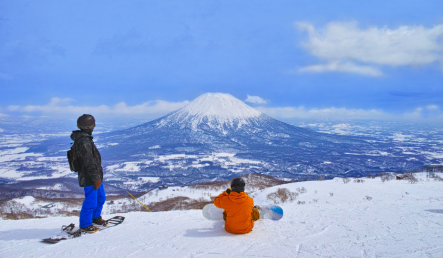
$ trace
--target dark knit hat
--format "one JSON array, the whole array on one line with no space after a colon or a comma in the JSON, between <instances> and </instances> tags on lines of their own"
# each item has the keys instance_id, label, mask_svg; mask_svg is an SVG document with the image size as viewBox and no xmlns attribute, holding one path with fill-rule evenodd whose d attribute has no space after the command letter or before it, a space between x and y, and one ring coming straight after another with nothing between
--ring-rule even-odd
<instances>
[{"instance_id":1,"label":"dark knit hat","mask_svg":"<svg viewBox=\"0 0 443 258\"><path fill-rule=\"evenodd\" d=\"M238 177L236 178L234 178L231 182L231 187L232 191L240 193L240 192L244 192L245 188L245 182L242 178Z\"/></svg>"}]
</instances>

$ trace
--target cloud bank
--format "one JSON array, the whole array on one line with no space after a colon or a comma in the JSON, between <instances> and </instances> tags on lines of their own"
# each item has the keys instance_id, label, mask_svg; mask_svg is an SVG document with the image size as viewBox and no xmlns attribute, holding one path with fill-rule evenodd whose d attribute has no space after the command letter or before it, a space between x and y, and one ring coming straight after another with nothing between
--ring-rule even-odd
<instances>
[{"instance_id":1,"label":"cloud bank","mask_svg":"<svg viewBox=\"0 0 443 258\"><path fill-rule=\"evenodd\" d=\"M53 115L74 114L90 114L126 116L134 117L155 116L160 116L182 108L189 103L189 101L177 102L170 102L162 100L150 101L140 104L132 106L127 105L125 102L121 102L113 106L104 105L94 106L80 106L70 105L74 100L67 98L52 98L48 104L44 105L26 105L28 106L12 105L7 108L11 112L34 113L40 113Z\"/></svg>"},{"instance_id":2,"label":"cloud bank","mask_svg":"<svg viewBox=\"0 0 443 258\"><path fill-rule=\"evenodd\" d=\"M428 28L421 26L401 26L395 29L391 29L384 27L370 27L366 29L360 28L356 22L332 22L327 24L324 28L318 29L309 23L301 23L296 23L297 28L308 33L308 40L302 45L312 54L325 62L323 63L304 67L298 70L300 72L322 72L331 71L357 73L370 76L380 76L383 74L380 70L382 66L392 66L390 67L427 65L437 63L443 64L443 24Z\"/></svg>"},{"instance_id":3,"label":"cloud bank","mask_svg":"<svg viewBox=\"0 0 443 258\"><path fill-rule=\"evenodd\" d=\"M391 117L390 115L386 113L381 110L373 109L368 110L358 109L337 108L335 107L320 109L307 109L302 106L300 107L282 107L272 108L262 107L256 108L260 111L272 117L284 119L294 118L297 119L319 119L323 118L334 119L387 119Z\"/></svg>"},{"instance_id":4,"label":"cloud bank","mask_svg":"<svg viewBox=\"0 0 443 258\"><path fill-rule=\"evenodd\" d=\"M15 105L8 106L7 110L10 114L17 113L36 115L54 116L55 117L72 115L77 116L83 114L90 114L104 116L109 116L113 118L123 117L134 118L155 119L186 106L190 101L174 102L170 102L162 100L148 101L141 104L131 106L123 102L118 103L113 106L104 105L92 106L71 105L74 100L67 98L52 98L48 104L44 105L29 105L25 106ZM282 120L301 119L325 119L348 120L358 119L385 120L393 120L416 121L443 122L443 112L437 104L431 104L421 107L417 107L410 111L406 111L398 114L388 113L380 109L352 109L343 107L315 108L308 109L302 106L296 107L268 107L264 106L256 107L256 109L265 114L276 119ZM260 97L248 95L249 100L259 104L265 104L267 102ZM0 117L9 115L0 112ZM265 103L261 103L260 101L265 101Z\"/></svg>"},{"instance_id":5,"label":"cloud bank","mask_svg":"<svg viewBox=\"0 0 443 258\"><path fill-rule=\"evenodd\" d=\"M379 109L357 109L339 108L333 107L320 109L316 108L308 109L302 106L298 107L276 107L272 108L266 107L258 107L257 109L265 114L277 119L285 120L296 119L326 119L349 120L357 119L360 120L397 120L421 122L443 122L443 112L439 112L439 105L432 104L425 107L418 107L413 110L397 114L388 113Z\"/></svg>"}]
</instances>

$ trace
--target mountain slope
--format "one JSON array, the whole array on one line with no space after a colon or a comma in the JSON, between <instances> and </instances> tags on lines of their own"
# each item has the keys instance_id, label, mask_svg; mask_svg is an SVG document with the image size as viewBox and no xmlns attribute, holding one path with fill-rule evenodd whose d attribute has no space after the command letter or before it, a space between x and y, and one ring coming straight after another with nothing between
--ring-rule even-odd
<instances>
[{"instance_id":1,"label":"mountain slope","mask_svg":"<svg viewBox=\"0 0 443 258\"><path fill-rule=\"evenodd\" d=\"M218 153L233 153L238 158L261 161L261 165L255 168L248 168L247 172L270 173L271 175L291 178L310 177L321 175L331 176L336 175L361 175L386 171L408 170L422 168L423 162L417 159L411 159L412 155L401 155L388 144L376 143L367 138L334 135L320 133L307 129L293 126L274 119L248 106L241 101L228 94L216 93L206 93L191 102L184 108L153 121L128 129L105 134L101 134L97 137L99 143L105 146L102 150L105 157L115 163L148 159L162 155L180 154L191 155ZM225 171L224 178L233 174ZM182 166L183 171L187 166Z\"/></svg>"},{"instance_id":2,"label":"mountain slope","mask_svg":"<svg viewBox=\"0 0 443 258\"><path fill-rule=\"evenodd\" d=\"M252 108L228 94L214 93L207 93L197 98L187 106L166 116L133 128L99 136L100 140L117 142L120 150L126 145L130 148L129 152L134 153L138 148L142 151L148 147L158 145L163 147L188 146L200 145L211 151L218 151L222 148L232 148L240 150L248 150L251 146L257 147L263 144L265 148L273 145L277 147L291 147L298 143L300 148L304 148L303 143L321 142L321 145L331 146L335 143L369 146L369 144L356 138L330 135L318 133L310 130L290 125L271 118Z\"/></svg>"},{"instance_id":3,"label":"mountain slope","mask_svg":"<svg viewBox=\"0 0 443 258\"><path fill-rule=\"evenodd\" d=\"M380 178L366 179L365 183L353 183L343 184L342 180L334 180L294 183L285 185L290 191L297 192L297 188L305 188L307 192L299 195L293 203L280 204L284 210L284 217L279 221L264 220L256 222L252 232L245 235L233 235L224 231L222 221L209 221L203 218L200 210L159 212L135 212L120 214L127 217L122 225L105 231L62 242L53 246L40 243L40 239L56 235L63 224L78 223L78 217L62 217L14 221L0 220L0 257L170 257L245 257L249 256L260 257L443 257L441 242L443 235L441 200L443 196L441 189L441 182L428 181L422 176L423 181L411 185L406 181L394 181L381 182ZM268 194L276 191L281 185L257 193L254 199L256 204L264 203ZM305 204L297 204L298 200Z\"/></svg>"}]
</instances>

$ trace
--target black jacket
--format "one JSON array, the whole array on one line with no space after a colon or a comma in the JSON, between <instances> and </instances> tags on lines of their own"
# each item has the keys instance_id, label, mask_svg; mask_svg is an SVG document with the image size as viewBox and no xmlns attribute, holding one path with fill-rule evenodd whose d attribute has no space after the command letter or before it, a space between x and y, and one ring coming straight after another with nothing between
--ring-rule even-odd
<instances>
[{"instance_id":1,"label":"black jacket","mask_svg":"<svg viewBox=\"0 0 443 258\"><path fill-rule=\"evenodd\" d=\"M103 181L103 169L101 163L101 156L93 141L93 137L89 133L76 130L71 134L71 138L74 142L80 166L80 169L78 173L78 179L80 187L83 187L93 185L93 181L99 180Z\"/></svg>"}]
</instances>

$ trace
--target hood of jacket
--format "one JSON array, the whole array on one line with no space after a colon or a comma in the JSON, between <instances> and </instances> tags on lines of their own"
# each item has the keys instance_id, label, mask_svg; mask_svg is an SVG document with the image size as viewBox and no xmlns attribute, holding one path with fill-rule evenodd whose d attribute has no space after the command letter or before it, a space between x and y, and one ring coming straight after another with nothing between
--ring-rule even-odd
<instances>
[{"instance_id":1,"label":"hood of jacket","mask_svg":"<svg viewBox=\"0 0 443 258\"><path fill-rule=\"evenodd\" d=\"M245 201L248 197L246 193L244 192L239 193L235 192L231 192L229 195L229 199L233 202L237 203L241 203Z\"/></svg>"},{"instance_id":2,"label":"hood of jacket","mask_svg":"<svg viewBox=\"0 0 443 258\"><path fill-rule=\"evenodd\" d=\"M93 137L87 132L82 131L78 130L74 131L73 131L71 135L71 138L74 142L75 141L82 138L88 138L93 139Z\"/></svg>"}]
</instances>

